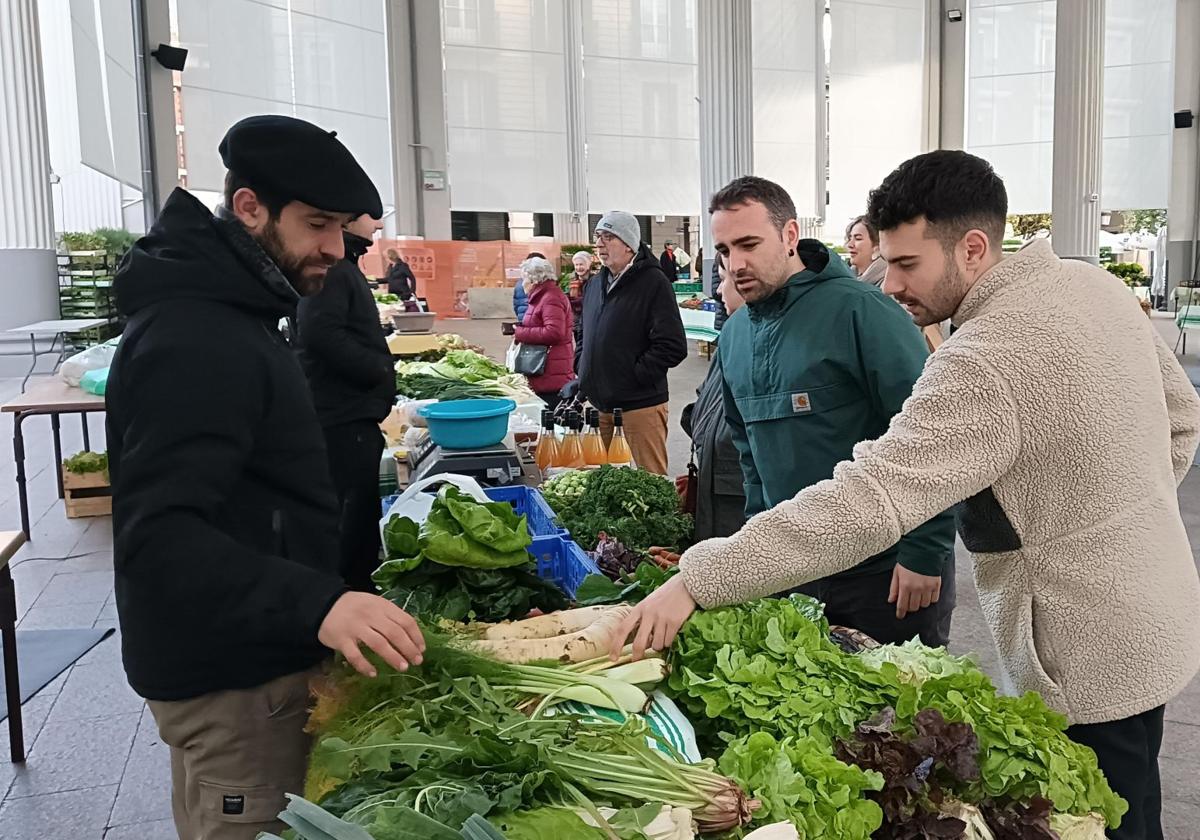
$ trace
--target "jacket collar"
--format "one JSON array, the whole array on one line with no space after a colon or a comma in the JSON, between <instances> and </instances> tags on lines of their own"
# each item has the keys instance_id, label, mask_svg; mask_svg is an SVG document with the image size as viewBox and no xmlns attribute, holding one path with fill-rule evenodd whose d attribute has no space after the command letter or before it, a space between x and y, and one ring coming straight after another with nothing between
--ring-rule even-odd
<instances>
[{"instance_id":1,"label":"jacket collar","mask_svg":"<svg viewBox=\"0 0 1200 840\"><path fill-rule=\"evenodd\" d=\"M986 313L992 304L1004 291L1015 283L1037 274L1056 270L1061 264L1061 260L1055 255L1048 239L1034 239L1021 248L1017 253L1004 258L984 274L966 294L952 318L952 322L957 327L970 320Z\"/></svg>"}]
</instances>

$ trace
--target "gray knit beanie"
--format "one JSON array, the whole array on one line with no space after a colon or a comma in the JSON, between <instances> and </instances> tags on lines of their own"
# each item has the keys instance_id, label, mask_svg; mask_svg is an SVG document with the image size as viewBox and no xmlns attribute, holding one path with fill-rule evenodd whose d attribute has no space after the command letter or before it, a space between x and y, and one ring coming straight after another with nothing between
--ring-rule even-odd
<instances>
[{"instance_id":1,"label":"gray knit beanie","mask_svg":"<svg viewBox=\"0 0 1200 840\"><path fill-rule=\"evenodd\" d=\"M611 211L602 216L596 226L596 232L606 231L622 241L635 253L639 250L641 239L641 229L637 219L633 214L623 211Z\"/></svg>"}]
</instances>

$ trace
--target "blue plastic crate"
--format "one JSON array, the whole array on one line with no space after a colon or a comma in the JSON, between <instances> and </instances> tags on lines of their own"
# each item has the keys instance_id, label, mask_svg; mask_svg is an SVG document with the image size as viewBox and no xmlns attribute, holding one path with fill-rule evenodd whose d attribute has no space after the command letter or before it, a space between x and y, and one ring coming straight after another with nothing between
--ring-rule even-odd
<instances>
[{"instance_id":1,"label":"blue plastic crate","mask_svg":"<svg viewBox=\"0 0 1200 840\"><path fill-rule=\"evenodd\" d=\"M535 537L529 550L535 559L539 576L554 581L569 597L574 597L576 590L587 575L600 573L597 566L578 544L568 538L560 536Z\"/></svg>"},{"instance_id":2,"label":"blue plastic crate","mask_svg":"<svg viewBox=\"0 0 1200 840\"><path fill-rule=\"evenodd\" d=\"M512 504L517 514L526 516L531 535L535 537L564 535L566 531L558 526L556 515L542 494L536 489L521 485L511 485L502 487L486 488L484 492L490 500L508 502Z\"/></svg>"}]
</instances>

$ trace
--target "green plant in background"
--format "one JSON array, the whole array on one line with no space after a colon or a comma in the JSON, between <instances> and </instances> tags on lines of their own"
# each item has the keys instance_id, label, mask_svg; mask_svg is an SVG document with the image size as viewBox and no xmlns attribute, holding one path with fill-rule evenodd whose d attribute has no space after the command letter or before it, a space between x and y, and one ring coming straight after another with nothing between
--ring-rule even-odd
<instances>
[{"instance_id":1,"label":"green plant in background","mask_svg":"<svg viewBox=\"0 0 1200 840\"><path fill-rule=\"evenodd\" d=\"M1052 227L1052 214L1040 213L1038 214L1020 214L1010 215L1007 220L1011 226L1014 234L1022 239L1028 239L1044 232L1050 232Z\"/></svg>"},{"instance_id":2,"label":"green plant in background","mask_svg":"<svg viewBox=\"0 0 1200 840\"><path fill-rule=\"evenodd\" d=\"M104 249L119 257L124 255L133 245L137 241L137 236L125 229L109 228L97 228L92 234L104 242Z\"/></svg>"},{"instance_id":3,"label":"green plant in background","mask_svg":"<svg viewBox=\"0 0 1200 840\"><path fill-rule=\"evenodd\" d=\"M1126 233L1137 234L1154 234L1167 224L1167 211L1163 209L1142 209L1121 211L1124 222L1123 229Z\"/></svg>"},{"instance_id":4,"label":"green plant in background","mask_svg":"<svg viewBox=\"0 0 1200 840\"><path fill-rule=\"evenodd\" d=\"M60 242L63 249L69 252L91 251L106 250L106 241L95 233L77 232L65 232L60 235Z\"/></svg>"},{"instance_id":5,"label":"green plant in background","mask_svg":"<svg viewBox=\"0 0 1200 840\"><path fill-rule=\"evenodd\" d=\"M1107 246L1102 246L1099 250L1099 260L1101 264L1107 266L1113 262L1113 251L1111 247Z\"/></svg>"},{"instance_id":6,"label":"green plant in background","mask_svg":"<svg viewBox=\"0 0 1200 840\"><path fill-rule=\"evenodd\" d=\"M1149 279L1145 274L1143 267L1137 263L1113 263L1105 267L1109 272L1122 279L1125 284L1132 287L1148 285Z\"/></svg>"}]
</instances>

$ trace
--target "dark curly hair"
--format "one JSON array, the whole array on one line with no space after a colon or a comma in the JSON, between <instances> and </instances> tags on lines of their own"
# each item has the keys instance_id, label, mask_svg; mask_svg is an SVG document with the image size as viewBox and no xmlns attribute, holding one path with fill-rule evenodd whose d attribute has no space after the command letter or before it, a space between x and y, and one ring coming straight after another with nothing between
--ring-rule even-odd
<instances>
[{"instance_id":1,"label":"dark curly hair","mask_svg":"<svg viewBox=\"0 0 1200 840\"><path fill-rule=\"evenodd\" d=\"M766 179L754 176L742 176L732 181L712 196L708 209L710 215L719 210L728 210L753 202L762 203L777 230L782 231L788 221L796 219L797 215L795 205L790 196L782 186Z\"/></svg>"},{"instance_id":2,"label":"dark curly hair","mask_svg":"<svg viewBox=\"0 0 1200 840\"><path fill-rule=\"evenodd\" d=\"M881 185L870 193L867 216L869 224L879 231L888 231L922 217L928 222L927 236L936 238L949 250L970 230L977 229L986 233L994 247L999 248L1003 240L1008 206L1004 183L987 161L962 151L939 150L915 157L907 161L886 177Z\"/></svg>"}]
</instances>

